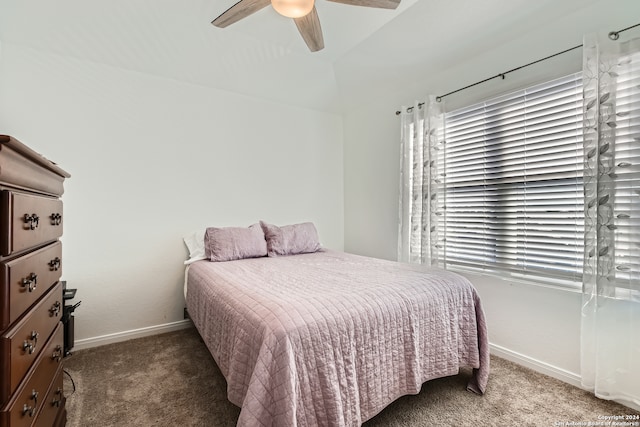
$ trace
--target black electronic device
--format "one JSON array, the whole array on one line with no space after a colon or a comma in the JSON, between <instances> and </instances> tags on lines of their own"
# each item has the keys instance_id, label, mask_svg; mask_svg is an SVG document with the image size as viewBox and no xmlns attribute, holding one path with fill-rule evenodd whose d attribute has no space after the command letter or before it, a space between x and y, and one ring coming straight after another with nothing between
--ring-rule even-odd
<instances>
[{"instance_id":1,"label":"black electronic device","mask_svg":"<svg viewBox=\"0 0 640 427\"><path fill-rule=\"evenodd\" d=\"M64 357L71 355L71 350L74 346L74 341L75 317L72 315L75 310L81 303L81 301L73 305L64 305L62 321L64 326ZM63 287L63 300L66 301L74 298L78 289L67 289L66 285L67 285L66 281L62 281Z\"/></svg>"},{"instance_id":2,"label":"black electronic device","mask_svg":"<svg viewBox=\"0 0 640 427\"><path fill-rule=\"evenodd\" d=\"M73 299L75 296L77 289L63 289L63 298L65 301L71 299Z\"/></svg>"}]
</instances>

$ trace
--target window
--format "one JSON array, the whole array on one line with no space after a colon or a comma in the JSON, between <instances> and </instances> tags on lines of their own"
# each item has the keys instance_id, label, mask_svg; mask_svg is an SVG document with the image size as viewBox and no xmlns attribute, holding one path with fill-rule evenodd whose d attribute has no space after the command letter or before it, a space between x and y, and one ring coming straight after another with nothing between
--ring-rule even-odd
<instances>
[{"instance_id":1,"label":"window","mask_svg":"<svg viewBox=\"0 0 640 427\"><path fill-rule=\"evenodd\" d=\"M581 74L579 73L445 114L444 147L438 151L437 160L442 182L439 198L443 214L438 222L439 260L446 265L533 276L547 280L577 282L581 280L584 248L584 220L582 127L583 107Z\"/></svg>"}]
</instances>

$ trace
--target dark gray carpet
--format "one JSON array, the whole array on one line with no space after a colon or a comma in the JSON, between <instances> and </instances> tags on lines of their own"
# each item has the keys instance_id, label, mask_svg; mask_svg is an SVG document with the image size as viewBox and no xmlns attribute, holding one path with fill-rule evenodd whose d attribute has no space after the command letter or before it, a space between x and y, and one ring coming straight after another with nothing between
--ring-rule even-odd
<instances>
[{"instance_id":1,"label":"dark gray carpet","mask_svg":"<svg viewBox=\"0 0 640 427\"><path fill-rule=\"evenodd\" d=\"M67 396L68 426L235 426L239 410L226 399L226 383L195 328L75 352L65 362L65 369L71 376L65 376L65 392ZM487 393L480 397L465 390L470 373L467 369L456 376L430 381L424 385L419 395L401 397L364 426L369 427L430 426L555 426L602 421L599 417L610 415L639 414L630 409L612 402L600 400L586 392L549 377L492 356L491 374ZM75 382L75 393L71 379Z\"/></svg>"}]
</instances>

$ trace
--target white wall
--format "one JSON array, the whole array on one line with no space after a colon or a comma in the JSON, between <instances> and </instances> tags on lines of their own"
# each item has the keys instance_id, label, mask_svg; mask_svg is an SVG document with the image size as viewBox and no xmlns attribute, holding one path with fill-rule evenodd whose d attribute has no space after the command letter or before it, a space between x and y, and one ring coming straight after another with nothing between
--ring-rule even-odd
<instances>
[{"instance_id":1,"label":"white wall","mask_svg":"<svg viewBox=\"0 0 640 427\"><path fill-rule=\"evenodd\" d=\"M640 15L640 2L633 0L601 0L564 14L553 15L535 25L512 25L522 28L524 32L504 33L501 44L476 48L466 46L467 50L458 52L458 63L440 71L419 75L415 72L378 82L368 90L356 91L364 99L354 107L345 114L345 249L350 252L388 259L396 259L398 219L399 161L399 119L394 113L402 105L412 105L414 100L424 100L428 93L440 95L581 43L583 34L597 30L607 32L636 24ZM513 282L505 278L469 275L482 297L489 324L489 333L494 352L574 383L579 382L580 362L579 357L581 296L576 292ZM518 87L579 71L582 65L581 51L579 50L508 75L505 80L496 80L447 98L448 109L453 109L489 96L510 91ZM338 81L342 69L352 71L356 64L348 58L337 65ZM456 45L450 45L449 57L456 55ZM420 54L416 54L416 64L420 63Z\"/></svg>"},{"instance_id":2,"label":"white wall","mask_svg":"<svg viewBox=\"0 0 640 427\"><path fill-rule=\"evenodd\" d=\"M72 176L65 184L65 226L63 240L63 277L71 288L78 288L77 299L83 302L76 312L76 341L101 343L102 337L170 324L183 319L183 263L187 253L181 237L205 226L247 226L262 219L278 224L314 221L324 246L343 249L343 163L342 122L340 116L268 102L259 99L46 52L4 41L0 66L0 133L10 134L66 169Z\"/></svg>"},{"instance_id":3,"label":"white wall","mask_svg":"<svg viewBox=\"0 0 640 427\"><path fill-rule=\"evenodd\" d=\"M288 57L288 51L253 46L237 33L187 32L212 10L182 15L188 8L177 6L171 30L149 18L144 5L121 2L115 7L89 5L84 2L64 2L68 9L42 1L35 16L27 3L2 4L0 35L0 133L11 134L58 163L72 174L65 193L64 278L78 290L77 340L98 343L106 336L171 324L182 319L182 262L187 253L181 239L188 232L210 225L245 225L263 219L282 224L306 220L315 221L325 246L388 259L396 258L399 148L399 119L393 114L401 105L424 99L427 93L441 94L577 44L586 31L619 29L636 23L640 12L639 0L575 0L503 3L486 1L463 9L461 0L421 1L333 65L347 112L342 116L261 100L276 91L281 102L297 100L300 105L333 111L334 80L329 66L316 60L276 62L272 57ZM579 371L579 294L484 276L470 276L483 298L494 351L574 381ZM446 99L450 108L581 69L581 53L577 51ZM418 22L428 43L406 43L405 20ZM501 15L489 29L478 16L490 2ZM210 38L214 36L236 46L220 58ZM554 13L539 19L528 19L542 4L554 6ZM381 58L380 45L387 41L391 53L383 68L370 58ZM428 32L441 23L448 31ZM86 22L97 29L85 35ZM458 17L443 16L455 8ZM439 59L435 64L427 64L432 55ZM395 26L394 38L385 32ZM218 88L231 86L235 93Z\"/></svg>"}]
</instances>

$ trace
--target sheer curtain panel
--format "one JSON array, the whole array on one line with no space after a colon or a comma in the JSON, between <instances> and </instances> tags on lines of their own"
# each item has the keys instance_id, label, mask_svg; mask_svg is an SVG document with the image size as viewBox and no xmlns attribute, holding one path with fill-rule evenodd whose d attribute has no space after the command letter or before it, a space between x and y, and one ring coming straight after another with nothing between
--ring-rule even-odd
<instances>
[{"instance_id":1,"label":"sheer curtain panel","mask_svg":"<svg viewBox=\"0 0 640 427\"><path fill-rule=\"evenodd\" d=\"M603 399L621 399L640 405L640 38L623 43L610 41L604 37L586 36L584 42L583 69L584 119L585 250L584 255L581 354L581 374L583 385Z\"/></svg>"},{"instance_id":2,"label":"sheer curtain panel","mask_svg":"<svg viewBox=\"0 0 640 427\"><path fill-rule=\"evenodd\" d=\"M417 103L412 107L403 107L401 114L401 151L398 256L398 261L439 265L438 251L441 247L439 240L437 224L439 216L442 216L444 206L440 195L442 182L439 178L436 151L443 149L444 120L443 103L437 102L435 96L429 96L427 101L422 107Z\"/></svg>"}]
</instances>

